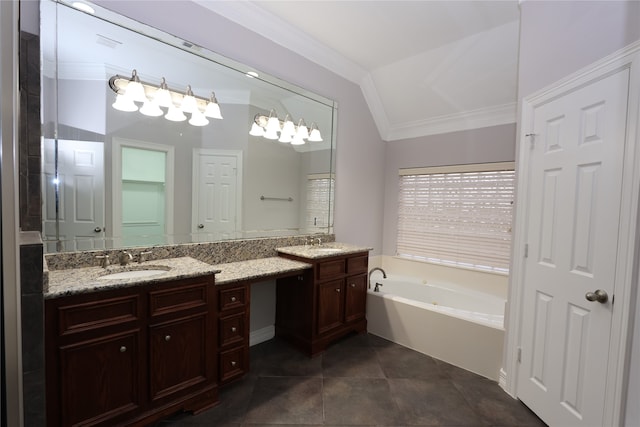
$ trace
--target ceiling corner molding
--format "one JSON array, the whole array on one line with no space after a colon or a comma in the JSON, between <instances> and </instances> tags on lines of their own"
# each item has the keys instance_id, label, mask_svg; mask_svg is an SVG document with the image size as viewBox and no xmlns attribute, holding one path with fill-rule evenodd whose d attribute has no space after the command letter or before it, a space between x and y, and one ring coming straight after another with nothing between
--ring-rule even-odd
<instances>
[{"instance_id":1,"label":"ceiling corner molding","mask_svg":"<svg viewBox=\"0 0 640 427\"><path fill-rule=\"evenodd\" d=\"M387 115L373 79L370 73L367 73L360 82L360 86L365 100L378 130L379 134L384 141L386 136L389 128L389 121Z\"/></svg>"},{"instance_id":2,"label":"ceiling corner molding","mask_svg":"<svg viewBox=\"0 0 640 427\"><path fill-rule=\"evenodd\" d=\"M486 127L514 123L516 122L516 102L495 106L454 114L436 117L424 120L409 122L388 128L386 136L382 138L386 141L392 141L419 137L452 132Z\"/></svg>"},{"instance_id":3,"label":"ceiling corner molding","mask_svg":"<svg viewBox=\"0 0 640 427\"><path fill-rule=\"evenodd\" d=\"M334 50L329 48L299 29L291 25L282 19L246 0L224 1L193 0L194 2L290 50L354 83L358 84L367 71Z\"/></svg>"}]
</instances>

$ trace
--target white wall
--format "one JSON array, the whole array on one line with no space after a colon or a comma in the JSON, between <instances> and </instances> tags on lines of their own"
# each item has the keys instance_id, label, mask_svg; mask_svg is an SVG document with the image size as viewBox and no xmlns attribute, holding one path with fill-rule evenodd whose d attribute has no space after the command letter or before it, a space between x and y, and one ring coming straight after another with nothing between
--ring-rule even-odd
<instances>
[{"instance_id":1,"label":"white wall","mask_svg":"<svg viewBox=\"0 0 640 427\"><path fill-rule=\"evenodd\" d=\"M558 80L635 41L640 39L640 1L592 1L588 2L566 1L545 2L527 0L521 4L521 24L518 93L520 99ZM640 300L636 308L633 345L630 361L632 368L630 372L625 425L631 427L640 425L640 348ZM637 292L638 284L634 284Z\"/></svg>"},{"instance_id":2,"label":"white wall","mask_svg":"<svg viewBox=\"0 0 640 427\"><path fill-rule=\"evenodd\" d=\"M337 240L375 248L373 253L381 253L382 210L383 200L383 165L384 145L378 133L359 86L339 76L293 52L214 13L194 3L174 1L153 2L153 8L147 2L113 2L101 0L99 4L129 17L176 35L228 57L337 101L338 105L335 222L335 232Z\"/></svg>"}]
</instances>

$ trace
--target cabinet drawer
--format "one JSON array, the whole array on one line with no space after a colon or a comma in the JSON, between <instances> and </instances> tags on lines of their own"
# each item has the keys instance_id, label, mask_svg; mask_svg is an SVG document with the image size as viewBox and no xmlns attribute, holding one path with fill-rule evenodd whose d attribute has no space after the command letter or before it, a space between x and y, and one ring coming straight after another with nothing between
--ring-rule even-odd
<instances>
[{"instance_id":1,"label":"cabinet drawer","mask_svg":"<svg viewBox=\"0 0 640 427\"><path fill-rule=\"evenodd\" d=\"M366 273L368 266L368 255L359 256L351 257L347 259L347 274L362 273Z\"/></svg>"},{"instance_id":2,"label":"cabinet drawer","mask_svg":"<svg viewBox=\"0 0 640 427\"><path fill-rule=\"evenodd\" d=\"M207 282L202 282L190 285L186 284L181 286L172 287L168 289L149 291L149 304L150 314L152 317L194 308L199 307L205 307L207 304Z\"/></svg>"},{"instance_id":3,"label":"cabinet drawer","mask_svg":"<svg viewBox=\"0 0 640 427\"><path fill-rule=\"evenodd\" d=\"M92 330L138 320L139 316L139 300L138 295L129 295L129 296L110 298L102 300L63 306L58 307L58 315L59 323L58 325L59 335L65 335Z\"/></svg>"},{"instance_id":4,"label":"cabinet drawer","mask_svg":"<svg viewBox=\"0 0 640 427\"><path fill-rule=\"evenodd\" d=\"M338 259L329 261L321 262L318 264L317 273L317 279L320 280L332 278L339 276L345 273L345 263L344 259Z\"/></svg>"},{"instance_id":5,"label":"cabinet drawer","mask_svg":"<svg viewBox=\"0 0 640 427\"><path fill-rule=\"evenodd\" d=\"M220 369L219 373L220 377L220 382L223 383L242 376L247 370L248 366L247 349L243 346L226 351L220 353Z\"/></svg>"},{"instance_id":6,"label":"cabinet drawer","mask_svg":"<svg viewBox=\"0 0 640 427\"><path fill-rule=\"evenodd\" d=\"M223 347L236 344L243 344L245 337L245 312L241 312L230 316L220 318L219 325L219 341L220 347Z\"/></svg>"},{"instance_id":7,"label":"cabinet drawer","mask_svg":"<svg viewBox=\"0 0 640 427\"><path fill-rule=\"evenodd\" d=\"M228 310L245 306L248 298L248 290L247 286L242 286L224 289L220 289L219 294L219 307L221 311Z\"/></svg>"}]
</instances>

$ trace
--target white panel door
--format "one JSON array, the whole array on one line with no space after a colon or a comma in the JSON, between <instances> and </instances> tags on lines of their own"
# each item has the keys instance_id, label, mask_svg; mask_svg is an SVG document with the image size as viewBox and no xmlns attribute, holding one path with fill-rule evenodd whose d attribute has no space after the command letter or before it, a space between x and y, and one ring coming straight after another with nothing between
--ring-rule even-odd
<instances>
[{"instance_id":1,"label":"white panel door","mask_svg":"<svg viewBox=\"0 0 640 427\"><path fill-rule=\"evenodd\" d=\"M58 140L58 190L56 195L55 170L55 150L54 140L45 139L43 146L43 166L44 170L43 197L43 208L44 236L46 240L63 240L67 250L88 250L103 247L102 241L96 239L104 236L104 144L100 142Z\"/></svg>"},{"instance_id":2,"label":"white panel door","mask_svg":"<svg viewBox=\"0 0 640 427\"><path fill-rule=\"evenodd\" d=\"M524 269L522 329L522 358L518 373L517 396L548 424L554 426L600 426L603 422L606 378L617 253L629 72L623 70L539 106L534 109L534 135L530 150L527 236L528 254ZM601 302L587 300L586 295L597 290L607 292L608 300Z\"/></svg>"},{"instance_id":3,"label":"white panel door","mask_svg":"<svg viewBox=\"0 0 640 427\"><path fill-rule=\"evenodd\" d=\"M192 230L196 239L206 241L237 238L237 206L240 196L238 165L239 160L237 153L223 154L210 154L203 150L194 153L194 190L194 208L195 215Z\"/></svg>"}]
</instances>

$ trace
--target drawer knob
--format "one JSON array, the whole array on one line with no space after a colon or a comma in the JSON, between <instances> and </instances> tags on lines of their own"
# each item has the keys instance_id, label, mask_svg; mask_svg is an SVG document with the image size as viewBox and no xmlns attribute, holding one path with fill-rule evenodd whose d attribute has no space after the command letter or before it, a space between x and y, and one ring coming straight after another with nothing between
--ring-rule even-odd
<instances>
[{"instance_id":1,"label":"drawer knob","mask_svg":"<svg viewBox=\"0 0 640 427\"><path fill-rule=\"evenodd\" d=\"M339 293L342 291L340 290L342 289L338 288L334 290Z\"/></svg>"},{"instance_id":2,"label":"drawer knob","mask_svg":"<svg viewBox=\"0 0 640 427\"><path fill-rule=\"evenodd\" d=\"M126 346L121 346L119 350L120 350L121 354L122 353L126 352L127 349Z\"/></svg>"},{"instance_id":3,"label":"drawer knob","mask_svg":"<svg viewBox=\"0 0 640 427\"><path fill-rule=\"evenodd\" d=\"M231 328L231 332L236 332L237 330L238 329L234 326L232 327Z\"/></svg>"},{"instance_id":4,"label":"drawer knob","mask_svg":"<svg viewBox=\"0 0 640 427\"><path fill-rule=\"evenodd\" d=\"M353 288L357 287L356 286L355 283L352 283L350 286Z\"/></svg>"},{"instance_id":5,"label":"drawer knob","mask_svg":"<svg viewBox=\"0 0 640 427\"><path fill-rule=\"evenodd\" d=\"M166 335L164 338L165 341L170 341L171 337L170 335Z\"/></svg>"},{"instance_id":6,"label":"drawer knob","mask_svg":"<svg viewBox=\"0 0 640 427\"><path fill-rule=\"evenodd\" d=\"M238 363L234 361L230 361L232 362L230 363L232 367L235 367L237 364Z\"/></svg>"},{"instance_id":7,"label":"drawer knob","mask_svg":"<svg viewBox=\"0 0 640 427\"><path fill-rule=\"evenodd\" d=\"M230 298L231 302L236 302L237 298L234 296L233 296Z\"/></svg>"}]
</instances>

